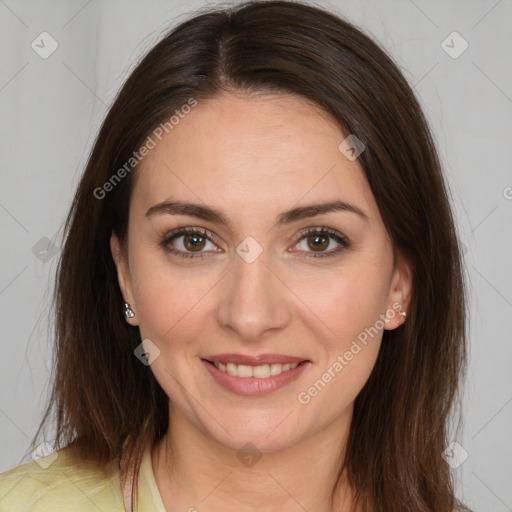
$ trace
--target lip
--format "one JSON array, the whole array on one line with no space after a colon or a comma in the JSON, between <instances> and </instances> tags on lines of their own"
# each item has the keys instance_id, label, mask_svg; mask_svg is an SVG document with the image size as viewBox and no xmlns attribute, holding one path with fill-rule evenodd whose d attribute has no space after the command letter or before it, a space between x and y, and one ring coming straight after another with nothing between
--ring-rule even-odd
<instances>
[{"instance_id":1,"label":"lip","mask_svg":"<svg viewBox=\"0 0 512 512\"><path fill-rule=\"evenodd\" d=\"M296 358L293 362L299 362L298 366L275 376L271 376L267 378L243 377L233 376L216 368L210 361L202 358L201 362L206 369L218 384L233 393L246 396L257 396L269 394L283 387L297 379L311 364L312 362ZM290 357L284 362L290 362ZM218 363L223 361L214 361ZM259 361L262 364L266 364Z\"/></svg>"},{"instance_id":2,"label":"lip","mask_svg":"<svg viewBox=\"0 0 512 512\"><path fill-rule=\"evenodd\" d=\"M254 366L266 364L275 364L300 363L308 359L278 354L262 354L255 356L230 353L225 354L221 354L213 355L201 358L205 360L218 363L225 363L242 364Z\"/></svg>"}]
</instances>

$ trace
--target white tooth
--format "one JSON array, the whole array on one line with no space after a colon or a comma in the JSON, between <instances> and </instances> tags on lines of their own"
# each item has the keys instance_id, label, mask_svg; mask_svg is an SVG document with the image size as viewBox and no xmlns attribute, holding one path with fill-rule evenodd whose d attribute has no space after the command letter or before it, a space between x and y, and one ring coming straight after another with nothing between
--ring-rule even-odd
<instances>
[{"instance_id":1,"label":"white tooth","mask_svg":"<svg viewBox=\"0 0 512 512\"><path fill-rule=\"evenodd\" d=\"M263 365L257 366L253 368L252 373L254 377L259 378L266 378L270 376L270 367L267 363Z\"/></svg>"},{"instance_id":2,"label":"white tooth","mask_svg":"<svg viewBox=\"0 0 512 512\"><path fill-rule=\"evenodd\" d=\"M278 363L273 363L275 364L271 364L270 369L270 375L275 376L280 374L281 372L282 374L282 365Z\"/></svg>"},{"instance_id":3,"label":"white tooth","mask_svg":"<svg viewBox=\"0 0 512 512\"><path fill-rule=\"evenodd\" d=\"M254 366L246 365L239 365L232 363L223 364L225 363L214 362L214 365L221 371L226 372L230 375L245 378L251 377L260 378L267 378L271 376L276 376L285 371L288 371L297 367L299 363L288 363L283 365L278 363Z\"/></svg>"},{"instance_id":4,"label":"white tooth","mask_svg":"<svg viewBox=\"0 0 512 512\"><path fill-rule=\"evenodd\" d=\"M236 365L232 363L228 363L226 369L228 374L233 376L237 376L237 365Z\"/></svg>"},{"instance_id":5,"label":"white tooth","mask_svg":"<svg viewBox=\"0 0 512 512\"><path fill-rule=\"evenodd\" d=\"M247 365L238 365L237 370L237 375L240 377L252 377L253 375L253 371L251 366Z\"/></svg>"}]
</instances>

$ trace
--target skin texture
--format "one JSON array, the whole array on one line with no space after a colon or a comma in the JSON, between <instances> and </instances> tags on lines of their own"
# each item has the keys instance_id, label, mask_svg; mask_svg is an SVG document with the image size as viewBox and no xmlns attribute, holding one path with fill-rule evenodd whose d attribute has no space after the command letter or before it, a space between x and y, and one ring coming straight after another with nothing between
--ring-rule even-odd
<instances>
[{"instance_id":1,"label":"skin texture","mask_svg":"<svg viewBox=\"0 0 512 512\"><path fill-rule=\"evenodd\" d=\"M152 451L153 470L166 510L235 511L260 511L347 510L351 495L343 479L338 488L336 506L329 501L350 426L354 400L369 377L377 357L383 329L378 332L307 404L300 403L297 396L312 386L349 348L358 335L398 303L407 311L411 289L411 269L399 255L394 267L392 247L372 194L357 160L351 162L337 148L346 136L329 116L303 99L290 95L251 96L232 92L201 102L143 159L131 198L128 234L128 259L122 255L117 237L112 234L111 247L123 296L136 314L127 322L140 328L142 340L149 338L161 351L150 368L170 399L169 432ZM257 354L274 353L296 356L312 362L299 378L281 389L262 396L239 396L219 386L205 369L200 358L222 353ZM207 257L192 259L166 253L160 244L167 233L178 227L202 227L215 235L216 242L206 240L201 251ZM146 217L149 207L170 199L204 204L221 210L231 223L230 227L193 217L164 214ZM368 220L350 212L336 211L281 226L275 225L278 214L290 208L341 199L362 209ZM314 258L315 246L301 230L326 226L347 237L350 245L332 257ZM264 252L250 265L235 250L248 235L255 239ZM237 457L238 451L250 441L263 456L250 468ZM182 235L168 245L197 255ZM385 329L395 329L405 320L398 313L385 322ZM323 252L335 250L341 244L328 237Z\"/></svg>"}]
</instances>

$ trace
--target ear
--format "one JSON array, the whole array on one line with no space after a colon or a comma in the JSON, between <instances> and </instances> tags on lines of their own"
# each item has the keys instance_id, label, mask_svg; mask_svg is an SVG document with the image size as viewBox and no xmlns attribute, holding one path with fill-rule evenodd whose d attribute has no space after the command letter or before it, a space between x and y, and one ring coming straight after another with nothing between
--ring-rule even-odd
<instances>
[{"instance_id":1,"label":"ear","mask_svg":"<svg viewBox=\"0 0 512 512\"><path fill-rule=\"evenodd\" d=\"M128 303L135 314L134 317L126 319L126 322L133 326L137 326L138 324L137 316L136 312L137 310L128 263L121 247L121 244L117 235L112 231L110 239L110 247L113 259L117 269L118 283L124 300Z\"/></svg>"},{"instance_id":2,"label":"ear","mask_svg":"<svg viewBox=\"0 0 512 512\"><path fill-rule=\"evenodd\" d=\"M406 258L399 254L397 260L391 281L387 305L385 324L385 329L391 330L396 328L405 322L407 317L399 314L402 312L408 313L411 300L412 288L413 284L412 279L412 268Z\"/></svg>"}]
</instances>

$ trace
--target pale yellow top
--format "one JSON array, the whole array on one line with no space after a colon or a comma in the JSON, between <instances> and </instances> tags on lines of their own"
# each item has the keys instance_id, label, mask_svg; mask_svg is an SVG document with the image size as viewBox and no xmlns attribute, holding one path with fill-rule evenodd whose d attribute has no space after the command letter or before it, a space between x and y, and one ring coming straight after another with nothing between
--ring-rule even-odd
<instances>
[{"instance_id":1,"label":"pale yellow top","mask_svg":"<svg viewBox=\"0 0 512 512\"><path fill-rule=\"evenodd\" d=\"M73 463L69 455L69 448L64 448L47 456L19 466L0 474L0 512L125 512L120 479L119 461L113 462L103 471L90 462ZM149 446L144 453L139 476L139 511L144 512L166 512L153 473Z\"/></svg>"}]
</instances>

